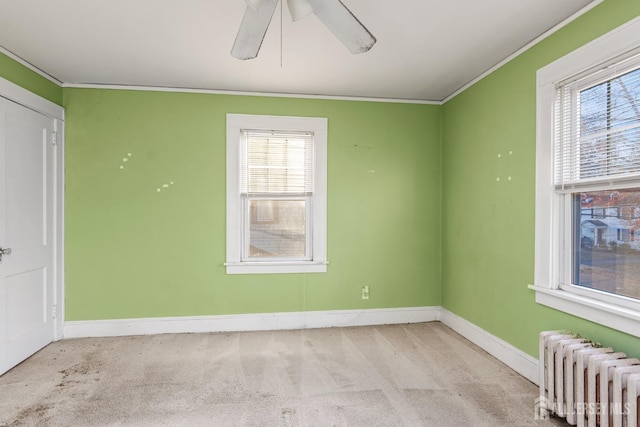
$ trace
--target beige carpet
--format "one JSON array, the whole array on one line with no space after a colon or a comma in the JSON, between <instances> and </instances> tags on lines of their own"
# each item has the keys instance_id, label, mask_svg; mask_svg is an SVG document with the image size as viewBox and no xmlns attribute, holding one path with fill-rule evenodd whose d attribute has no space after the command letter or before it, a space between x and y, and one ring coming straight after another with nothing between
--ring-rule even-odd
<instances>
[{"instance_id":1,"label":"beige carpet","mask_svg":"<svg viewBox=\"0 0 640 427\"><path fill-rule=\"evenodd\" d=\"M204 334L185 334L132 337L66 340L52 344L0 378L0 425L104 426L490 426L563 425L559 420L534 422L534 403L538 388L439 322L422 324L286 331Z\"/></svg>"}]
</instances>

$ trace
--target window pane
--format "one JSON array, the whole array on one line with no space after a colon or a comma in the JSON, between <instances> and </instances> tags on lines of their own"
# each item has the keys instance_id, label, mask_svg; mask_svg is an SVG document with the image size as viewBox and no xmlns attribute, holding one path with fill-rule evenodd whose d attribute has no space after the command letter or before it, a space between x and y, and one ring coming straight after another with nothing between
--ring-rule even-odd
<instances>
[{"instance_id":1,"label":"window pane","mask_svg":"<svg viewBox=\"0 0 640 427\"><path fill-rule=\"evenodd\" d=\"M574 208L576 221L574 221L574 284L599 290L640 299L640 188L612 191L597 191L585 193L574 193Z\"/></svg>"},{"instance_id":2,"label":"window pane","mask_svg":"<svg viewBox=\"0 0 640 427\"><path fill-rule=\"evenodd\" d=\"M613 131L637 124L640 120L638 105L640 101L640 68L581 91L580 98L581 133L584 137L605 131Z\"/></svg>"},{"instance_id":3,"label":"window pane","mask_svg":"<svg viewBox=\"0 0 640 427\"><path fill-rule=\"evenodd\" d=\"M301 194L313 192L313 133L307 132L281 132L251 131L247 130L243 133L246 140L246 164L243 163L241 174L241 193Z\"/></svg>"},{"instance_id":4,"label":"window pane","mask_svg":"<svg viewBox=\"0 0 640 427\"><path fill-rule=\"evenodd\" d=\"M640 68L581 91L579 95L580 127L580 179L637 172L640 162Z\"/></svg>"},{"instance_id":5,"label":"window pane","mask_svg":"<svg viewBox=\"0 0 640 427\"><path fill-rule=\"evenodd\" d=\"M254 200L249 200L249 257L262 257L303 258L307 257L306 250L306 210L307 202L303 200Z\"/></svg>"}]
</instances>

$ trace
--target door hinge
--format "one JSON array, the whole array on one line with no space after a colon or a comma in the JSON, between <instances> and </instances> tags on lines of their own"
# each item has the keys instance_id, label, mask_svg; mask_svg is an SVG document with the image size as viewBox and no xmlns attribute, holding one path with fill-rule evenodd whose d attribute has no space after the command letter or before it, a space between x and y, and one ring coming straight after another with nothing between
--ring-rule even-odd
<instances>
[{"instance_id":1,"label":"door hinge","mask_svg":"<svg viewBox=\"0 0 640 427\"><path fill-rule=\"evenodd\" d=\"M57 305L55 304L53 304L52 309L52 318L55 319L57 318Z\"/></svg>"},{"instance_id":2,"label":"door hinge","mask_svg":"<svg viewBox=\"0 0 640 427\"><path fill-rule=\"evenodd\" d=\"M57 133L56 131L52 131L52 145L55 146L57 145Z\"/></svg>"}]
</instances>

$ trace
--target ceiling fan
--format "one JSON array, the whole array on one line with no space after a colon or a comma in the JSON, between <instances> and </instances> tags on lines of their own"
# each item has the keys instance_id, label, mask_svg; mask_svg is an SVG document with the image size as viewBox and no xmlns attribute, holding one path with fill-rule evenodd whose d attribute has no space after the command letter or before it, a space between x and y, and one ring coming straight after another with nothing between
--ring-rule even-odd
<instances>
[{"instance_id":1,"label":"ceiling fan","mask_svg":"<svg viewBox=\"0 0 640 427\"><path fill-rule=\"evenodd\" d=\"M340 0L286 0L291 17L294 22L312 13L316 15L325 25L345 46L351 53L355 54L367 52L376 43L376 39ZM278 0L245 0L247 7L230 55L238 59L245 60L256 58L276 8Z\"/></svg>"}]
</instances>

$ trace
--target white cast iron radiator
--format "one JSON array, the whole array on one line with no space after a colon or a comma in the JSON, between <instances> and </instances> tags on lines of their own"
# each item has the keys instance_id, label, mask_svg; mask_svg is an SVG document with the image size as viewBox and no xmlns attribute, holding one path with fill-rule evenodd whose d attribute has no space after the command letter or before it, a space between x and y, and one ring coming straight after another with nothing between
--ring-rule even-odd
<instances>
[{"instance_id":1,"label":"white cast iron radiator","mask_svg":"<svg viewBox=\"0 0 640 427\"><path fill-rule=\"evenodd\" d=\"M640 413L637 408L640 401L640 360L628 357L623 353L602 346L572 333L563 331L548 331L540 333L540 396L536 406L537 414L543 417L550 413L566 418L568 424L589 427L640 427Z\"/></svg>"}]
</instances>

